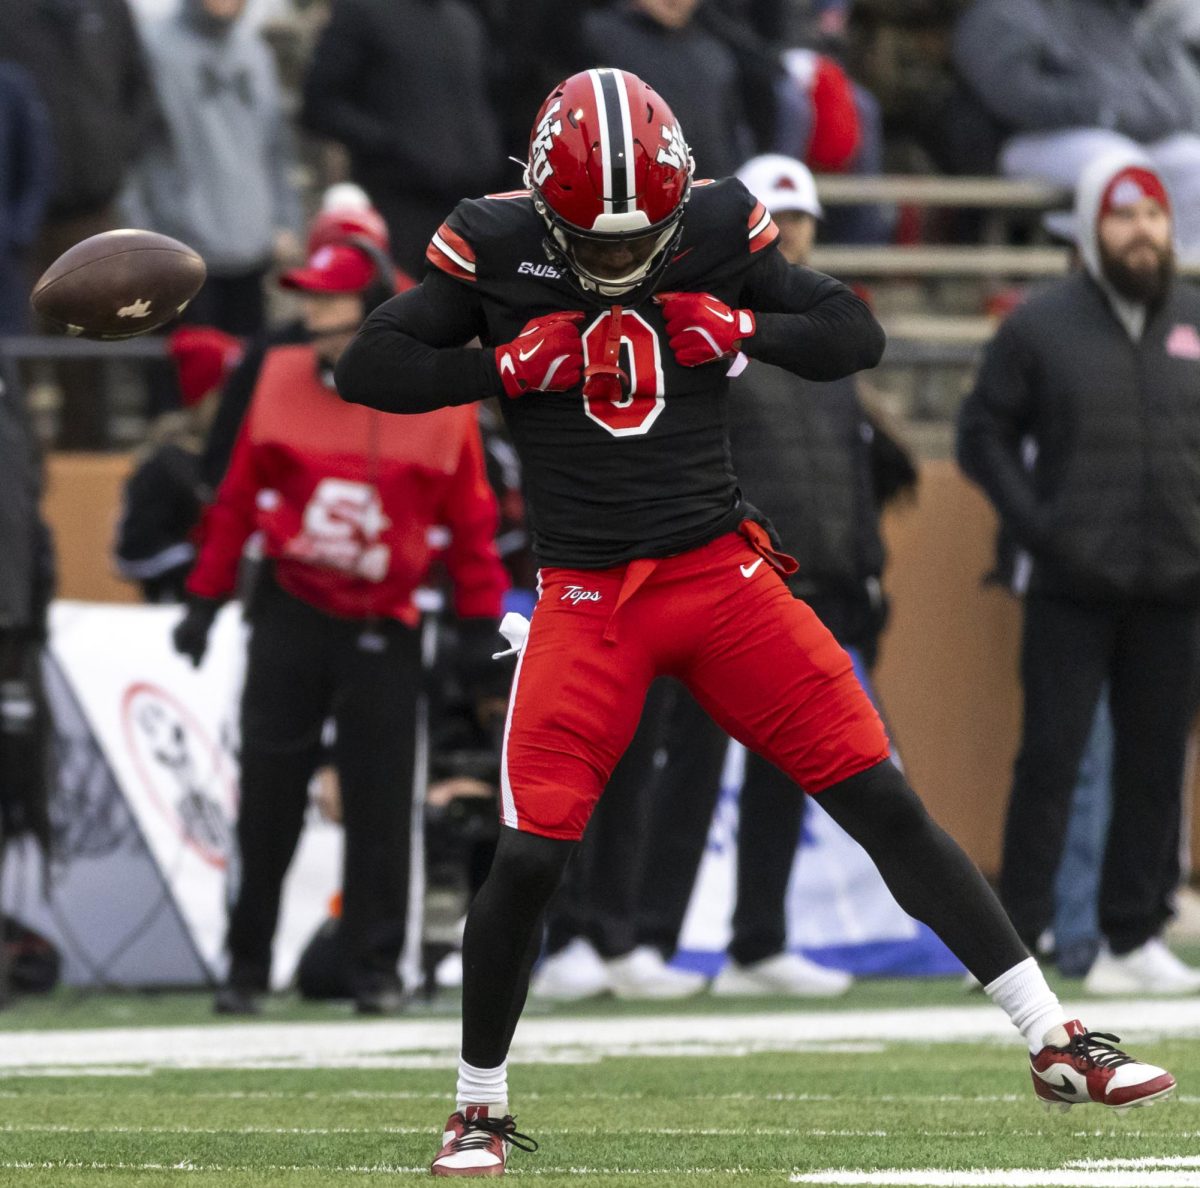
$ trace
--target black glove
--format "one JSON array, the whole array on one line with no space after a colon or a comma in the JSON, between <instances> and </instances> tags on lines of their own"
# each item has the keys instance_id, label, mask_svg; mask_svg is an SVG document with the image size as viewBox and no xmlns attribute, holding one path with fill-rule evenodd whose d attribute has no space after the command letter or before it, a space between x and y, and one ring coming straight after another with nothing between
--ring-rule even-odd
<instances>
[{"instance_id":1,"label":"black glove","mask_svg":"<svg viewBox=\"0 0 1200 1188\"><path fill-rule=\"evenodd\" d=\"M173 629L172 640L175 650L191 659L193 666L198 667L202 661L208 646L208 637L213 623L222 605L224 600L191 595L188 599L184 616Z\"/></svg>"}]
</instances>

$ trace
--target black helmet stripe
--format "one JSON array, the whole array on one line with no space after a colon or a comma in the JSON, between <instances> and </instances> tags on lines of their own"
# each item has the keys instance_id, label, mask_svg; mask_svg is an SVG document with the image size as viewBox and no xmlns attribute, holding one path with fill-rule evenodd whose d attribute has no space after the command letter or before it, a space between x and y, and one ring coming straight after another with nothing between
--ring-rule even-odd
<instances>
[{"instance_id":1,"label":"black helmet stripe","mask_svg":"<svg viewBox=\"0 0 1200 1188\"><path fill-rule=\"evenodd\" d=\"M633 210L636 197L633 164L633 140L628 98L623 76L618 71L610 69L590 70L597 106L601 132L601 145L604 174L604 190L605 210L609 213L626 213Z\"/></svg>"}]
</instances>

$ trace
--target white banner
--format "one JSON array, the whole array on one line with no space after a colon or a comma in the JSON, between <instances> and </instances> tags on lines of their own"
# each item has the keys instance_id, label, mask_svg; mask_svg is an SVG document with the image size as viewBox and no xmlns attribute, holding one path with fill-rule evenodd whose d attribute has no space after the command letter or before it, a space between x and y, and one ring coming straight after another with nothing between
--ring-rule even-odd
<instances>
[{"instance_id":1,"label":"white banner","mask_svg":"<svg viewBox=\"0 0 1200 1188\"><path fill-rule=\"evenodd\" d=\"M50 647L125 798L198 953L214 978L223 976L227 874L235 853L234 836L238 796L237 724L247 634L237 605L231 603L218 616L203 665L198 669L172 649L169 633L182 614L178 607L120 606L59 602L52 609ZM340 885L341 830L311 814L286 882L273 963L273 983L281 987L290 981L302 947L327 914L330 899Z\"/></svg>"}]
</instances>

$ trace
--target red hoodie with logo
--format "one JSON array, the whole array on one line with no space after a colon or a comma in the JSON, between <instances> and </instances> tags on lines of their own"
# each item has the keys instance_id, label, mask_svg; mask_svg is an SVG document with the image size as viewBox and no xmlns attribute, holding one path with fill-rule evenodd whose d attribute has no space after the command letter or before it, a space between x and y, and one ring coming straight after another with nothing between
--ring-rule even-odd
<instances>
[{"instance_id":1,"label":"red hoodie with logo","mask_svg":"<svg viewBox=\"0 0 1200 1188\"><path fill-rule=\"evenodd\" d=\"M201 524L199 556L187 584L189 592L206 597L228 597L235 589L238 564L249 536L260 533L263 554L274 561L278 584L295 597L331 615L350 619L391 618L415 625L419 615L412 598L437 554L443 559L453 583L455 609L459 617L498 617L508 580L494 544L498 506L486 476L483 451L474 407L460 406L412 416L393 416L343 402L322 378L311 346L279 346L268 353L227 473Z\"/></svg>"}]
</instances>

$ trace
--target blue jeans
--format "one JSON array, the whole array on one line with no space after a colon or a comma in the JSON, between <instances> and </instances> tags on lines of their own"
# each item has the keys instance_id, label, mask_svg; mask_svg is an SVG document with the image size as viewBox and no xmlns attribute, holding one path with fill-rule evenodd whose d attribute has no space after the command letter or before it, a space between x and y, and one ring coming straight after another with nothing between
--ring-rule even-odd
<instances>
[{"instance_id":1,"label":"blue jeans","mask_svg":"<svg viewBox=\"0 0 1200 1188\"><path fill-rule=\"evenodd\" d=\"M1098 899L1111 811L1111 786L1113 731L1106 688L1100 699L1080 767L1072 799L1067 837L1054 886L1055 910L1053 928L1057 950L1061 953L1070 946L1090 942L1098 944L1100 939Z\"/></svg>"}]
</instances>

